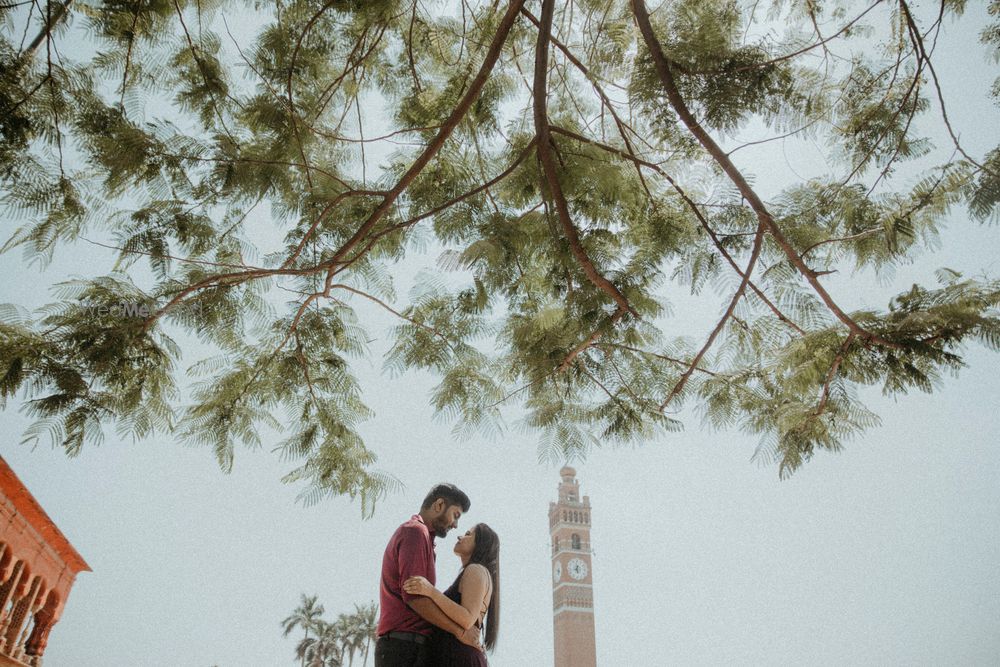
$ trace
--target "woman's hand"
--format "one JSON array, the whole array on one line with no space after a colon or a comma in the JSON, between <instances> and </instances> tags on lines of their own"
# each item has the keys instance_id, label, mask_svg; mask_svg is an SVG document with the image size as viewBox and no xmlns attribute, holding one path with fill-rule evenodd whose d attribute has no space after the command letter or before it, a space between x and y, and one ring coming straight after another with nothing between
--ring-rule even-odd
<instances>
[{"instance_id":1,"label":"woman's hand","mask_svg":"<svg viewBox=\"0 0 1000 667\"><path fill-rule=\"evenodd\" d=\"M474 625L469 628L464 630L461 635L455 634L456 638L462 643L472 647L480 651L484 650L480 642L481 631L479 627Z\"/></svg>"},{"instance_id":2,"label":"woman's hand","mask_svg":"<svg viewBox=\"0 0 1000 667\"><path fill-rule=\"evenodd\" d=\"M403 585L403 590L407 593L411 595L430 596L434 588L427 579L421 576L413 576L406 580Z\"/></svg>"}]
</instances>

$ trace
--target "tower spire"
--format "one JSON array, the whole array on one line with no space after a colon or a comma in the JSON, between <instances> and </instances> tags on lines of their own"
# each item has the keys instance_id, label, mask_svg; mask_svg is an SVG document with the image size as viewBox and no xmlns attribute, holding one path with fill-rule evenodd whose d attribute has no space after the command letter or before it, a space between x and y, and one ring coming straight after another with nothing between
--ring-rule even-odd
<instances>
[{"instance_id":1,"label":"tower spire","mask_svg":"<svg viewBox=\"0 0 1000 667\"><path fill-rule=\"evenodd\" d=\"M565 465L559 472L561 480L558 486L558 501L550 504L549 512L550 534L552 539L553 609L555 667L596 667L596 650L594 614L592 556L590 535L591 519L591 508L589 496L581 496L575 468Z\"/></svg>"}]
</instances>

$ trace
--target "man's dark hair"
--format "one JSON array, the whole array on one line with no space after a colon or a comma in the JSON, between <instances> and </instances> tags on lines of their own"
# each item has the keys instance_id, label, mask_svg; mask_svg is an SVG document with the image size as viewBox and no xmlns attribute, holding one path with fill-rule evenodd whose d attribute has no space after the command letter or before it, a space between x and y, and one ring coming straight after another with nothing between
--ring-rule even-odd
<instances>
[{"instance_id":1,"label":"man's dark hair","mask_svg":"<svg viewBox=\"0 0 1000 667\"><path fill-rule=\"evenodd\" d=\"M430 508L437 499L441 498L445 500L448 506L457 505L461 507L463 513L467 513L471 506L470 500L464 492L454 485L449 483L441 483L432 488L425 498L421 506L421 511Z\"/></svg>"}]
</instances>

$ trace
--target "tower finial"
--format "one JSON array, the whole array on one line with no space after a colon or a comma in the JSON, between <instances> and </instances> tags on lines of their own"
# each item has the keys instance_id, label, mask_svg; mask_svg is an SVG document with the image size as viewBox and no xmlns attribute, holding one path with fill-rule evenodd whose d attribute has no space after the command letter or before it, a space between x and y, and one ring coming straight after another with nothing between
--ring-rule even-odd
<instances>
[{"instance_id":1,"label":"tower finial","mask_svg":"<svg viewBox=\"0 0 1000 667\"><path fill-rule=\"evenodd\" d=\"M559 471L561 479L558 489L558 500L549 506L549 523L552 549L551 554L553 591L554 667L596 667L596 648L593 587L593 552L591 544L591 508L588 497L580 498L580 483L576 478L577 471L567 463Z\"/></svg>"}]
</instances>

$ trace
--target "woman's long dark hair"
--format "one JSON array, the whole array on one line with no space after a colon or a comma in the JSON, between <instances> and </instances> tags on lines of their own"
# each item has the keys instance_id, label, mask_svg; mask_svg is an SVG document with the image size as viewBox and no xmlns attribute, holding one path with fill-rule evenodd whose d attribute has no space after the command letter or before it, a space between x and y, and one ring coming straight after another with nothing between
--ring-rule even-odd
<instances>
[{"instance_id":1,"label":"woman's long dark hair","mask_svg":"<svg viewBox=\"0 0 1000 667\"><path fill-rule=\"evenodd\" d=\"M479 564L486 568L490 575L492 583L492 593L484 622L485 630L484 647L491 652L495 645L498 632L500 615L499 547L499 537L487 524L481 523L475 526L473 530L475 545L467 566L474 563ZM464 567L456 579L456 583L460 580L465 571Z\"/></svg>"}]
</instances>

